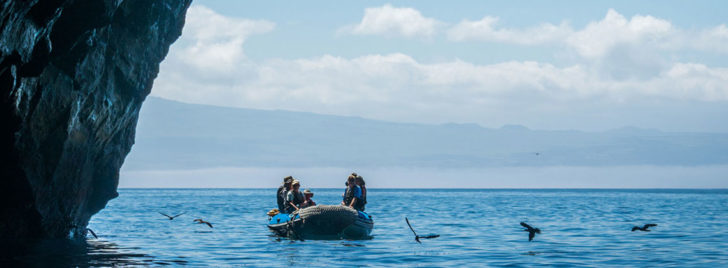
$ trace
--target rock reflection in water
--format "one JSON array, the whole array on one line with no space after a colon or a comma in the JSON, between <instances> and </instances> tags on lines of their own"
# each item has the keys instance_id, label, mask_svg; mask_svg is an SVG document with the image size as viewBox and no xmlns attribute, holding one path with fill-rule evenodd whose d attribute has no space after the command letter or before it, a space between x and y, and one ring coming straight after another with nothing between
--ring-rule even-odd
<instances>
[{"instance_id":1,"label":"rock reflection in water","mask_svg":"<svg viewBox=\"0 0 728 268\"><path fill-rule=\"evenodd\" d=\"M67 240L44 240L33 245L25 245L19 244L7 245L1 246L2 254L0 257L0 267L61 267L116 266L160 265L171 264L186 264L187 262L182 256L178 259L166 260L159 260L149 255L136 252L139 248L125 248L111 242L100 240L77 241Z\"/></svg>"}]
</instances>

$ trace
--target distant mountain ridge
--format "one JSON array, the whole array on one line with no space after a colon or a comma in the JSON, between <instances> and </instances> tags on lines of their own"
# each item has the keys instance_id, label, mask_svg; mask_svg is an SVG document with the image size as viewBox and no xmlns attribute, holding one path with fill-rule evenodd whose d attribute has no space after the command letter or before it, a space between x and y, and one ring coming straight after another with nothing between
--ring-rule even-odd
<instances>
[{"instance_id":1,"label":"distant mountain ridge","mask_svg":"<svg viewBox=\"0 0 728 268\"><path fill-rule=\"evenodd\" d=\"M136 142L124 165L127 170L208 168L213 167L368 167L388 166L462 168L508 166L607 166L630 165L715 165L728 163L728 133L676 133L630 127L604 132L554 131L533 130L517 125L508 125L498 129L485 128L475 124L451 124L435 125L387 122L353 117L326 115L300 112L245 109L181 103L149 96L142 109L137 129Z\"/></svg>"}]
</instances>

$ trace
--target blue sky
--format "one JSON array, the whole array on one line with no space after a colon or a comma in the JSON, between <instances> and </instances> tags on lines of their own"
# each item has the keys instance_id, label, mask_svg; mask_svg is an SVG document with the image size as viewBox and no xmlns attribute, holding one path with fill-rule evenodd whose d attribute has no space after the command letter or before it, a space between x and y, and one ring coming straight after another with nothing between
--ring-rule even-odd
<instances>
[{"instance_id":1,"label":"blue sky","mask_svg":"<svg viewBox=\"0 0 728 268\"><path fill-rule=\"evenodd\" d=\"M728 3L721 1L451 1L323 1L309 2L287 1L260 2L252 1L199 0L192 3L183 35L172 47L153 89L152 95L187 102L261 109L279 109L354 116L400 122L441 123L475 123L488 127L498 127L505 124L520 124L539 129L603 130L631 126L676 131L728 132L728 124L722 123L728 112L728 19Z\"/></svg>"},{"instance_id":2,"label":"blue sky","mask_svg":"<svg viewBox=\"0 0 728 268\"><path fill-rule=\"evenodd\" d=\"M313 57L328 54L351 57L374 53L393 53L406 51L410 55L422 61L433 61L460 58L479 63L490 63L507 60L553 60L555 55L549 48L515 47L490 43L454 43L438 38L424 42L399 38L349 36L345 38L334 34L342 25L354 24L360 21L365 8L376 7L388 4L399 7L411 7L420 11L423 15L451 23L457 23L464 19L477 20L486 15L498 16L505 27L527 27L546 22L556 24L566 21L578 28L603 17L608 9L614 9L624 16L649 15L666 19L683 28L706 28L727 23L728 3L717 1L661 1L659 6L653 1L452 1L446 4L441 1L353 1L349 2L335 1L293 2L254 2L219 0L201 0L194 3L206 6L226 16L275 21L277 26L275 31L252 39L245 45L252 59ZM710 61L712 65L726 66L727 62L724 54L722 58L702 57L701 60ZM497 49L498 53L483 53L484 49ZM698 55L680 55L689 58Z\"/></svg>"}]
</instances>

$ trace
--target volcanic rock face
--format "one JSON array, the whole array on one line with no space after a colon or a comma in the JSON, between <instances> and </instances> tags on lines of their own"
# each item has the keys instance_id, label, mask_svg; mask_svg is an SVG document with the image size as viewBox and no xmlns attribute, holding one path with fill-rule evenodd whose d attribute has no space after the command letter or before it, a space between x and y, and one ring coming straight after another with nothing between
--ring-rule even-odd
<instances>
[{"instance_id":1,"label":"volcanic rock face","mask_svg":"<svg viewBox=\"0 0 728 268\"><path fill-rule=\"evenodd\" d=\"M103 208L109 200L117 196L118 172L134 141L135 128L141 104L150 91L160 63L166 55L169 47L181 34L185 12L192 0L0 0L0 140L0 240L28 240L44 238L84 237L86 225L91 216Z\"/></svg>"}]
</instances>

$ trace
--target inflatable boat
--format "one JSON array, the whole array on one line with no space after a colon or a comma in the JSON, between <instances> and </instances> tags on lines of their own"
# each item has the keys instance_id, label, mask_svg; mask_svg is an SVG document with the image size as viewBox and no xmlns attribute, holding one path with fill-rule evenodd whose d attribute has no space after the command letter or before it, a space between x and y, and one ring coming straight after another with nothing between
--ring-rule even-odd
<instances>
[{"instance_id":1,"label":"inflatable boat","mask_svg":"<svg viewBox=\"0 0 728 268\"><path fill-rule=\"evenodd\" d=\"M317 206L305 208L290 214L281 213L269 217L268 228L278 236L287 237L294 239L369 239L374 225L372 217L364 212L358 211L348 207L337 205L319 205Z\"/></svg>"}]
</instances>

